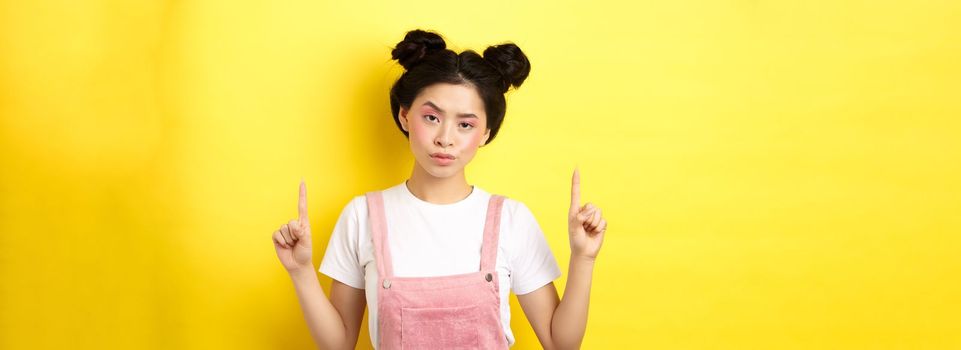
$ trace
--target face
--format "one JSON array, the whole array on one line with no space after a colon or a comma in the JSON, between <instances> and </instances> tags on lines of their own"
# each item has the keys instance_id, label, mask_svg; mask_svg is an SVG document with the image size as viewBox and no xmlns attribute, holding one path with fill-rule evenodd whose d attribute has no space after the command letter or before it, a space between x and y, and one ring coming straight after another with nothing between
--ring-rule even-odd
<instances>
[{"instance_id":1,"label":"face","mask_svg":"<svg viewBox=\"0 0 961 350\"><path fill-rule=\"evenodd\" d=\"M448 177L459 174L474 157L479 147L487 141L490 135L487 125L487 119L483 102L472 86L439 83L427 87L416 97L409 109L401 107L398 116L402 126L409 134L410 147L415 158L416 164L435 177Z\"/></svg>"}]
</instances>

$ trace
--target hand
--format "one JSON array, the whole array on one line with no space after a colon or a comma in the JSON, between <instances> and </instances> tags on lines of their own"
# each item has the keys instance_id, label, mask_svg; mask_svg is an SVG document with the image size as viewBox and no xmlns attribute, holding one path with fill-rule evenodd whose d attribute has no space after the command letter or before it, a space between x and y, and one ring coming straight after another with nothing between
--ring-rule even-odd
<instances>
[{"instance_id":1,"label":"hand","mask_svg":"<svg viewBox=\"0 0 961 350\"><path fill-rule=\"evenodd\" d=\"M307 213L306 190L306 186L303 179L300 184L298 209L299 213L299 220L291 220L274 232L272 237L277 256L287 271L292 272L307 268L313 269L312 256L311 230Z\"/></svg>"},{"instance_id":2,"label":"hand","mask_svg":"<svg viewBox=\"0 0 961 350\"><path fill-rule=\"evenodd\" d=\"M580 257L586 258L592 261L596 258L602 244L607 225L606 221L601 214L601 209L588 202L583 208L580 204L579 170L575 169L572 177L571 200L569 215L569 234L572 259Z\"/></svg>"}]
</instances>

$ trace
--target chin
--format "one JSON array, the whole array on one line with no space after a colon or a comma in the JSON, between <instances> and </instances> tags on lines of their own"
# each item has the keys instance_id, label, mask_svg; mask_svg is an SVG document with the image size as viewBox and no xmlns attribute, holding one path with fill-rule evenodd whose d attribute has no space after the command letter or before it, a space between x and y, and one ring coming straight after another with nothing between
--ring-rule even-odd
<instances>
[{"instance_id":1,"label":"chin","mask_svg":"<svg viewBox=\"0 0 961 350\"><path fill-rule=\"evenodd\" d=\"M463 168L457 166L453 164L446 166L440 166L434 165L430 163L426 163L428 166L421 165L421 168L425 170L427 173L436 178L446 178L451 177L459 173ZM429 162L431 160L426 160Z\"/></svg>"},{"instance_id":2,"label":"chin","mask_svg":"<svg viewBox=\"0 0 961 350\"><path fill-rule=\"evenodd\" d=\"M446 178L451 177L458 173L459 173L460 168L454 169L456 168L446 167L441 168L439 167L430 167L425 169L428 173L437 178Z\"/></svg>"}]
</instances>

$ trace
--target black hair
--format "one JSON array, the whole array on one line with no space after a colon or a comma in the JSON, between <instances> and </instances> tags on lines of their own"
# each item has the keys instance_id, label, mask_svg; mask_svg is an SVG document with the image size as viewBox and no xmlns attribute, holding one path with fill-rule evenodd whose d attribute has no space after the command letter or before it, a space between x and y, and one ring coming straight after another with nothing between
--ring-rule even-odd
<instances>
[{"instance_id":1,"label":"black hair","mask_svg":"<svg viewBox=\"0 0 961 350\"><path fill-rule=\"evenodd\" d=\"M530 69L530 62L520 48L511 42L490 46L484 50L483 56L472 50L466 50L458 54L447 48L444 40L439 34L417 29L408 32L405 37L391 52L392 58L405 68L405 72L399 77L390 90L390 101L393 119L405 136L409 138L409 133L403 130L397 113L402 105L408 111L417 96L424 88L437 83L444 83L473 86L484 104L490 136L485 144L489 144L495 137L503 121L506 110L505 94L511 86L518 88L528 76Z\"/></svg>"}]
</instances>

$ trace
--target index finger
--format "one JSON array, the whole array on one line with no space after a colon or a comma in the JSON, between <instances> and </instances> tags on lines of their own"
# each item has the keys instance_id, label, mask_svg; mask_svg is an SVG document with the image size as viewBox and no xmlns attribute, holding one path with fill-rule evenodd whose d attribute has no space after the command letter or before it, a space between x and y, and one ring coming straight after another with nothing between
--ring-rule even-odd
<instances>
[{"instance_id":1,"label":"index finger","mask_svg":"<svg viewBox=\"0 0 961 350\"><path fill-rule=\"evenodd\" d=\"M576 167L572 176L571 199L570 212L572 215L576 215L580 207L579 203L580 201L580 184L579 171Z\"/></svg>"},{"instance_id":2,"label":"index finger","mask_svg":"<svg viewBox=\"0 0 961 350\"><path fill-rule=\"evenodd\" d=\"M306 189L306 185L303 179L300 184L299 195L299 201L298 206L299 218L302 223L308 223L307 199L306 198L307 193Z\"/></svg>"}]
</instances>

